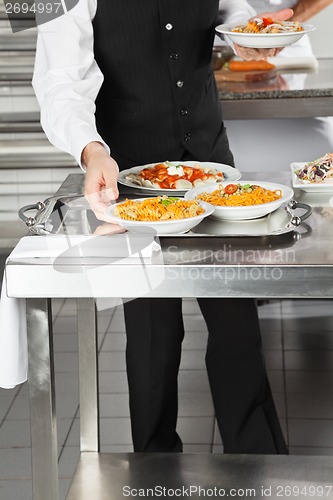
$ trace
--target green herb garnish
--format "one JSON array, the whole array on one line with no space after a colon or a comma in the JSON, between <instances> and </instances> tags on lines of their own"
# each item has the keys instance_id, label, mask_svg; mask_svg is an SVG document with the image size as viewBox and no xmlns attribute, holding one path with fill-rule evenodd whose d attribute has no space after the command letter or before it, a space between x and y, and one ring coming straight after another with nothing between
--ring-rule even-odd
<instances>
[{"instance_id":1,"label":"green herb garnish","mask_svg":"<svg viewBox=\"0 0 333 500\"><path fill-rule=\"evenodd\" d=\"M180 198L174 197L169 197L161 199L161 204L165 207L180 200Z\"/></svg>"}]
</instances>

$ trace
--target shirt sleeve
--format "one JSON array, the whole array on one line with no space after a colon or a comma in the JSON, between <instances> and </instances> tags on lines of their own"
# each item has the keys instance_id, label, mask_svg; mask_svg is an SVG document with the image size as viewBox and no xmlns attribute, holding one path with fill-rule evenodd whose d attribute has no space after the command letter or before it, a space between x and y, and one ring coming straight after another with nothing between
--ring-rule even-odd
<instances>
[{"instance_id":1,"label":"shirt sleeve","mask_svg":"<svg viewBox=\"0 0 333 500\"><path fill-rule=\"evenodd\" d=\"M224 24L231 26L235 26L241 24L245 22L250 18L255 16L256 12L249 3L245 0L219 0L219 14L222 19ZM234 49L234 44L227 35L218 35L223 41L229 45ZM220 43L216 41L217 46Z\"/></svg>"},{"instance_id":2,"label":"shirt sleeve","mask_svg":"<svg viewBox=\"0 0 333 500\"><path fill-rule=\"evenodd\" d=\"M103 76L94 58L93 45L93 31L92 20L96 11L96 0L80 0L75 7L63 15L38 27L38 33L34 73L32 82L41 110L41 124L50 142L59 148L71 154L82 168L81 155L84 148L90 141L97 141L103 144L109 153L109 149L97 131L95 120L95 100L103 81Z\"/></svg>"},{"instance_id":3,"label":"shirt sleeve","mask_svg":"<svg viewBox=\"0 0 333 500\"><path fill-rule=\"evenodd\" d=\"M224 14L224 23L233 26L241 23L245 21L254 16L255 16L256 12L249 3L245 0L220 0L219 4L219 8Z\"/></svg>"}]
</instances>

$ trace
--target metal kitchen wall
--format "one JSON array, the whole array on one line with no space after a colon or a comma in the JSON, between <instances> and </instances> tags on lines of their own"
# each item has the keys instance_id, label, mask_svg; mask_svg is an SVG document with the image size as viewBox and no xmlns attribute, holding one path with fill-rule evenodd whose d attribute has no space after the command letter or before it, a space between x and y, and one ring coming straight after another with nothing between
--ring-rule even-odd
<instances>
[{"instance_id":1,"label":"metal kitchen wall","mask_svg":"<svg viewBox=\"0 0 333 500\"><path fill-rule=\"evenodd\" d=\"M14 245L18 237L26 233L26 228L22 223L18 222L17 211L23 205L35 202L53 194L59 185L69 173L78 171L75 161L68 155L58 150L49 143L41 129L39 122L39 108L31 84L33 69L36 38L36 28L21 31L13 33L6 14L3 0L0 0L0 248L9 248Z\"/></svg>"},{"instance_id":2,"label":"metal kitchen wall","mask_svg":"<svg viewBox=\"0 0 333 500\"><path fill-rule=\"evenodd\" d=\"M331 37L333 21L333 3L321 12L315 16L311 19L310 23L317 27L317 30L311 34L311 40L313 48L315 55L319 58L333 58L333 46ZM323 35L325 32L325 36Z\"/></svg>"}]
</instances>

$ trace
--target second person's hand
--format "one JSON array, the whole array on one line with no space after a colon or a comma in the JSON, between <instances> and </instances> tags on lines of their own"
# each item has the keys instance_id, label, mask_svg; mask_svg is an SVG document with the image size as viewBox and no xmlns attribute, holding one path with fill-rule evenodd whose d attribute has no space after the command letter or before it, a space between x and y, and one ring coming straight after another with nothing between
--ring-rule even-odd
<instances>
[{"instance_id":1,"label":"second person's hand","mask_svg":"<svg viewBox=\"0 0 333 500\"><path fill-rule=\"evenodd\" d=\"M258 60L269 57L272 57L278 54L283 48L253 48L245 47L234 44L235 50L238 56L246 60ZM274 21L285 21L289 19L293 16L293 10L289 8L285 8L275 12L266 12L257 14L254 18L261 18L270 17Z\"/></svg>"}]
</instances>

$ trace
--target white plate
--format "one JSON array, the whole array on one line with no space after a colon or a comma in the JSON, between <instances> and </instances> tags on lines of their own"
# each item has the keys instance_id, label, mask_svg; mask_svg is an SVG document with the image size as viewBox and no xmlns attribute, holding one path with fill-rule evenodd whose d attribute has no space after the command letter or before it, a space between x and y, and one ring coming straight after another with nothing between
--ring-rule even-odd
<instances>
[{"instance_id":1,"label":"white plate","mask_svg":"<svg viewBox=\"0 0 333 500\"><path fill-rule=\"evenodd\" d=\"M118 182L123 185L136 188L143 192L160 194L163 193L172 193L176 195L184 195L188 190L165 189L151 188L138 185L125 178L128 174L133 173L138 174L143 168L152 168L158 163L154 163L135 167L119 172ZM211 168L223 173L226 181L232 182L241 178L241 174L239 170L228 165L217 163L209 162L187 161L169 161L169 165L177 165L181 164L192 167ZM214 183L215 186L218 183Z\"/></svg>"},{"instance_id":2,"label":"white plate","mask_svg":"<svg viewBox=\"0 0 333 500\"><path fill-rule=\"evenodd\" d=\"M333 192L333 178L330 179L323 182L315 183L304 180L298 178L295 172L296 171L302 168L306 165L306 162L301 162L297 163L291 163L292 177L292 183L294 188L300 189L306 192L314 192L312 193L319 192L326 193Z\"/></svg>"},{"instance_id":3,"label":"white plate","mask_svg":"<svg viewBox=\"0 0 333 500\"><path fill-rule=\"evenodd\" d=\"M224 220L224 219L235 220L247 220L262 217L274 211L292 198L294 194L292 189L287 186L279 184L266 182L242 180L241 184L254 184L270 190L282 190L282 197L278 200L267 203L243 207L232 207L228 206L226 207L214 206L215 209L213 215L214 218ZM212 192L219 187L210 185L194 188L186 193L185 199L195 199L197 195L206 192ZM222 185L226 186L229 182L223 182Z\"/></svg>"},{"instance_id":4,"label":"white plate","mask_svg":"<svg viewBox=\"0 0 333 500\"><path fill-rule=\"evenodd\" d=\"M214 207L207 203L200 201L201 206L205 209L204 213L196 216L183 219L159 221L139 221L125 220L115 215L114 214L115 207L123 202L118 203L111 206L107 209L107 214L113 221L129 231L137 233L153 233L157 235L180 234L187 232L201 222L206 217L210 215L214 212ZM138 198L133 201L142 201L147 198Z\"/></svg>"},{"instance_id":5,"label":"white plate","mask_svg":"<svg viewBox=\"0 0 333 500\"><path fill-rule=\"evenodd\" d=\"M267 33L239 33L230 31L233 27L223 24L216 27L217 32L228 36L232 42L244 47L255 48L276 48L288 46L298 41L303 35L316 29L314 26L307 24L302 25L305 31L296 32L278 33L271 34Z\"/></svg>"}]
</instances>

